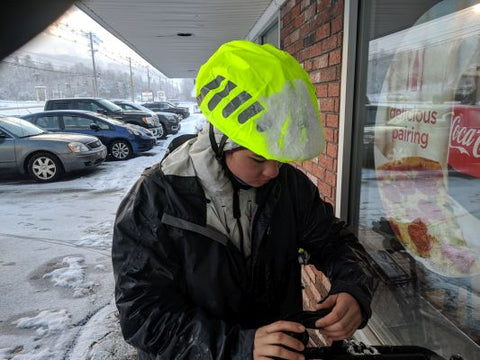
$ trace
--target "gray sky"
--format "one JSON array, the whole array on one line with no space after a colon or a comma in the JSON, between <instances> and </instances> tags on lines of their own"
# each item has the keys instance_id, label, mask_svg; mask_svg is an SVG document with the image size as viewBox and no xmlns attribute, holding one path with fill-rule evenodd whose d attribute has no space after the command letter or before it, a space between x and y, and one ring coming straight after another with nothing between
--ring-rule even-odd
<instances>
[{"instance_id":1,"label":"gray sky","mask_svg":"<svg viewBox=\"0 0 480 360\"><path fill-rule=\"evenodd\" d=\"M140 66L154 68L135 52L76 7L72 6L69 10L43 32L16 52L17 55L24 55L28 54L32 56L40 54L59 55L69 55L87 59L91 58L89 39L89 33L94 34L94 40L95 57L98 62L114 62L127 65L131 57L133 67Z\"/></svg>"}]
</instances>

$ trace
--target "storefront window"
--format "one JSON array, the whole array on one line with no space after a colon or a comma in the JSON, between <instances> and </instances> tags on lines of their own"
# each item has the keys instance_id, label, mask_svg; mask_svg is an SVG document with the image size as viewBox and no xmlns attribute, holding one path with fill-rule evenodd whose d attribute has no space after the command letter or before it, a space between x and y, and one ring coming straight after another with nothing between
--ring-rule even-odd
<instances>
[{"instance_id":1,"label":"storefront window","mask_svg":"<svg viewBox=\"0 0 480 360\"><path fill-rule=\"evenodd\" d=\"M260 37L261 41L260 43L262 44L269 43L277 47L279 46L279 34L278 23L276 20Z\"/></svg>"},{"instance_id":2,"label":"storefront window","mask_svg":"<svg viewBox=\"0 0 480 360\"><path fill-rule=\"evenodd\" d=\"M274 21L268 26L266 30L259 34L256 40L257 43L262 44L266 44L268 43L275 46L275 47L279 47L279 37L278 20L274 18Z\"/></svg>"},{"instance_id":3,"label":"storefront window","mask_svg":"<svg viewBox=\"0 0 480 360\"><path fill-rule=\"evenodd\" d=\"M358 45L368 47L368 59L359 59L365 64L366 74L356 97L367 100L359 109L356 122L362 124L362 153L358 214L358 234L374 261L375 269L381 281L378 286L373 305L374 314L370 325L380 341L394 345L416 345L429 348L448 359L453 354L460 354L465 359L480 359L480 22L480 1L385 1L361 1L361 17L368 35Z\"/></svg>"}]
</instances>

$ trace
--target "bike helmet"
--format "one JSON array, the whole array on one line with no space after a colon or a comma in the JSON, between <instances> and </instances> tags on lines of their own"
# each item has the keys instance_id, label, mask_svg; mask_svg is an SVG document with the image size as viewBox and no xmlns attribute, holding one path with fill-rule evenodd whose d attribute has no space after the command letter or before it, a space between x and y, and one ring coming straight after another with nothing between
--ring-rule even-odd
<instances>
[{"instance_id":1,"label":"bike helmet","mask_svg":"<svg viewBox=\"0 0 480 360\"><path fill-rule=\"evenodd\" d=\"M324 133L314 88L310 81L309 76L291 55L268 44L261 45L245 40L237 40L226 43L220 47L200 69L196 81L196 94L200 109L210 123L236 143L269 160L275 160L283 162L307 160L316 157L325 148Z\"/></svg>"}]
</instances>

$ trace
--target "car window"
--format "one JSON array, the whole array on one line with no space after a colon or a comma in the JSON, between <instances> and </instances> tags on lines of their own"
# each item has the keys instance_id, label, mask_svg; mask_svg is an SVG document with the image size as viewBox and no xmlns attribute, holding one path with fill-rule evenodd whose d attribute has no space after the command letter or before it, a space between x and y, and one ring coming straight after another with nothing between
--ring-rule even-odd
<instances>
[{"instance_id":1,"label":"car window","mask_svg":"<svg viewBox=\"0 0 480 360\"><path fill-rule=\"evenodd\" d=\"M25 120L16 118L3 118L0 122L3 129L11 133L17 137L25 137L34 136L40 134L45 133L45 131L37 126Z\"/></svg>"},{"instance_id":2,"label":"car window","mask_svg":"<svg viewBox=\"0 0 480 360\"><path fill-rule=\"evenodd\" d=\"M84 117L71 115L67 115L63 117L63 118L66 130L71 129L90 129L90 125L95 122L92 119Z\"/></svg>"},{"instance_id":3,"label":"car window","mask_svg":"<svg viewBox=\"0 0 480 360\"><path fill-rule=\"evenodd\" d=\"M137 110L136 108L130 105L126 104L122 104L122 107L126 110Z\"/></svg>"},{"instance_id":4,"label":"car window","mask_svg":"<svg viewBox=\"0 0 480 360\"><path fill-rule=\"evenodd\" d=\"M48 109L52 110L63 109L68 109L71 107L69 103L68 102L60 101L53 101L49 103Z\"/></svg>"},{"instance_id":5,"label":"car window","mask_svg":"<svg viewBox=\"0 0 480 360\"><path fill-rule=\"evenodd\" d=\"M122 126L126 124L124 121L122 121L108 117L105 117L105 122L109 124L117 125L118 126ZM102 114L98 114L98 116L102 116L103 118Z\"/></svg>"},{"instance_id":6,"label":"car window","mask_svg":"<svg viewBox=\"0 0 480 360\"><path fill-rule=\"evenodd\" d=\"M89 101L85 101L81 100L83 101L78 101L78 105L77 108L81 110L84 110L96 112L96 110L93 106L93 104Z\"/></svg>"},{"instance_id":7,"label":"car window","mask_svg":"<svg viewBox=\"0 0 480 360\"><path fill-rule=\"evenodd\" d=\"M78 102L78 106L77 108L81 110L91 111L97 113L99 110L104 111L106 110L106 107L102 106L102 105L95 102L96 101L84 100L79 100Z\"/></svg>"},{"instance_id":8,"label":"car window","mask_svg":"<svg viewBox=\"0 0 480 360\"><path fill-rule=\"evenodd\" d=\"M100 129L105 130L109 130L110 128L110 126L106 122L99 120L94 119L94 120L91 121L98 125Z\"/></svg>"},{"instance_id":9,"label":"car window","mask_svg":"<svg viewBox=\"0 0 480 360\"><path fill-rule=\"evenodd\" d=\"M36 118L35 124L40 127L47 130L57 130L60 128L59 123L59 117L56 115L43 115L45 116L40 116Z\"/></svg>"},{"instance_id":10,"label":"car window","mask_svg":"<svg viewBox=\"0 0 480 360\"><path fill-rule=\"evenodd\" d=\"M137 109L140 110L146 111L148 113L152 111L150 109L146 107L141 105L137 105Z\"/></svg>"},{"instance_id":11,"label":"car window","mask_svg":"<svg viewBox=\"0 0 480 360\"><path fill-rule=\"evenodd\" d=\"M0 135L1 135L6 138L11 138L11 136L0 128Z\"/></svg>"},{"instance_id":12,"label":"car window","mask_svg":"<svg viewBox=\"0 0 480 360\"><path fill-rule=\"evenodd\" d=\"M98 102L98 104L92 104L99 107L95 109L100 109L104 110L106 109L111 112L121 112L121 107L108 100L104 99L99 99L95 102Z\"/></svg>"}]
</instances>

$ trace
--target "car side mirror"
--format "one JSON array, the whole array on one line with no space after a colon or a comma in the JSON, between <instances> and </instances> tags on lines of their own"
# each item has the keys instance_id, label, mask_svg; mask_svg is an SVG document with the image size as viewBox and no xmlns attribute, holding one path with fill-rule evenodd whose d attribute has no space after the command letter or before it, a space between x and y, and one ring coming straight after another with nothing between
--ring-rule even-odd
<instances>
[{"instance_id":1,"label":"car side mirror","mask_svg":"<svg viewBox=\"0 0 480 360\"><path fill-rule=\"evenodd\" d=\"M103 109L97 109L97 113L105 115L107 115L107 111Z\"/></svg>"},{"instance_id":2,"label":"car side mirror","mask_svg":"<svg viewBox=\"0 0 480 360\"><path fill-rule=\"evenodd\" d=\"M90 125L90 129L95 130L93 131L98 131L100 128L98 124L92 123Z\"/></svg>"}]
</instances>

